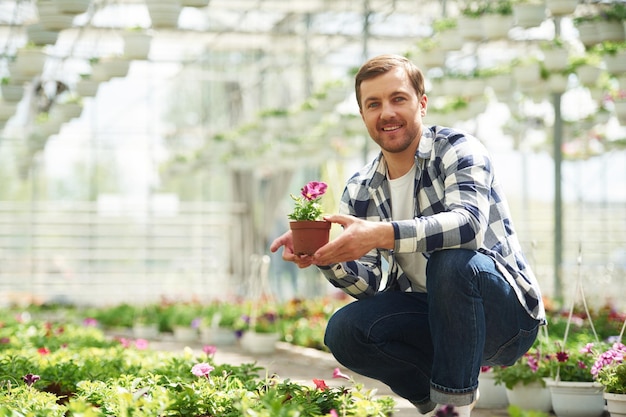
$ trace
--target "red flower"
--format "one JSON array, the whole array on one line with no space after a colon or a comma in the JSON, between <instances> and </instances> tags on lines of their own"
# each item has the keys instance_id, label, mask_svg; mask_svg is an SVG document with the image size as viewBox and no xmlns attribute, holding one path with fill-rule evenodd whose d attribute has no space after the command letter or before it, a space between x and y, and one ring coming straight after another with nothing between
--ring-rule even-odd
<instances>
[{"instance_id":1,"label":"red flower","mask_svg":"<svg viewBox=\"0 0 626 417\"><path fill-rule=\"evenodd\" d=\"M321 390L325 390L329 388L326 384L324 380L318 379L313 379L313 381L317 389Z\"/></svg>"},{"instance_id":2,"label":"red flower","mask_svg":"<svg viewBox=\"0 0 626 417\"><path fill-rule=\"evenodd\" d=\"M560 351L556 353L557 360L562 363L567 361L569 358L568 352Z\"/></svg>"},{"instance_id":3,"label":"red flower","mask_svg":"<svg viewBox=\"0 0 626 417\"><path fill-rule=\"evenodd\" d=\"M50 354L50 350L49 349L45 347L42 347L37 350L37 352L41 355L45 355Z\"/></svg>"}]
</instances>

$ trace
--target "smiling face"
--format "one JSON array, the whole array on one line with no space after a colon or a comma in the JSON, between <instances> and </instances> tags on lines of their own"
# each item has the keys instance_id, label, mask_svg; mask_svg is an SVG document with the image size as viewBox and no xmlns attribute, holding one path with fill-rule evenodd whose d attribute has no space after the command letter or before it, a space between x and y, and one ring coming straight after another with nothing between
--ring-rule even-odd
<instances>
[{"instance_id":1,"label":"smiling face","mask_svg":"<svg viewBox=\"0 0 626 417\"><path fill-rule=\"evenodd\" d=\"M426 113L427 97L423 94L418 94L405 68L397 65L384 73L362 80L359 87L359 93L362 117L369 133L372 138L381 148L384 154L405 154L412 159L418 146L422 128L422 116Z\"/></svg>"}]
</instances>

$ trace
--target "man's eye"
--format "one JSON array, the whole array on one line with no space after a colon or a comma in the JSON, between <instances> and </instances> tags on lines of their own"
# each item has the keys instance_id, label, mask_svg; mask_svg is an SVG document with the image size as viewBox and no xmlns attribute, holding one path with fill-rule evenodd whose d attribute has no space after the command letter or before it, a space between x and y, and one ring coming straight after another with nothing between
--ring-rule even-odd
<instances>
[{"instance_id":1,"label":"man's eye","mask_svg":"<svg viewBox=\"0 0 626 417\"><path fill-rule=\"evenodd\" d=\"M369 103L367 107L370 108L374 108L378 107L378 103Z\"/></svg>"}]
</instances>

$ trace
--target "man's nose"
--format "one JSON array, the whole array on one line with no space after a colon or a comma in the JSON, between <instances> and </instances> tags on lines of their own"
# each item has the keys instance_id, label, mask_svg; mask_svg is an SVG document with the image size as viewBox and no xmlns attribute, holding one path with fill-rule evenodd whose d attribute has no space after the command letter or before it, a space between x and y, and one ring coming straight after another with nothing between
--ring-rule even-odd
<instances>
[{"instance_id":1,"label":"man's nose","mask_svg":"<svg viewBox=\"0 0 626 417\"><path fill-rule=\"evenodd\" d=\"M380 117L383 119L389 118L391 116L395 115L395 111L391 103L389 102L385 102L381 104L381 112Z\"/></svg>"}]
</instances>

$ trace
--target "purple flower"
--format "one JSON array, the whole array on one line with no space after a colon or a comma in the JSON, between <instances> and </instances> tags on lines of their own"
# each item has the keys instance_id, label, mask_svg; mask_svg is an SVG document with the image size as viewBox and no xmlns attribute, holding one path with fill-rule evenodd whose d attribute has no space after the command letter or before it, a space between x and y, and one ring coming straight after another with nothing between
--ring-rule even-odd
<instances>
[{"instance_id":1,"label":"purple flower","mask_svg":"<svg viewBox=\"0 0 626 417\"><path fill-rule=\"evenodd\" d=\"M311 201L316 199L320 197L326 192L327 188L327 184L323 182L315 181L311 181L304 186L301 190L301 194L306 200Z\"/></svg>"},{"instance_id":2,"label":"purple flower","mask_svg":"<svg viewBox=\"0 0 626 417\"><path fill-rule=\"evenodd\" d=\"M28 374L24 376L23 377L23 381L29 386L31 386L36 382L40 380L40 376L32 374Z\"/></svg>"},{"instance_id":3,"label":"purple flower","mask_svg":"<svg viewBox=\"0 0 626 417\"><path fill-rule=\"evenodd\" d=\"M458 414L455 410L454 406L449 405L445 405L438 410L435 415L437 417L456 417L459 415Z\"/></svg>"}]
</instances>

